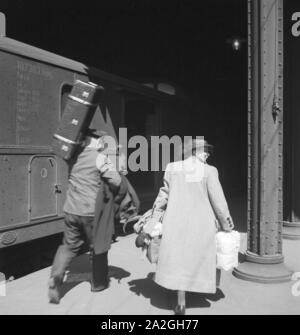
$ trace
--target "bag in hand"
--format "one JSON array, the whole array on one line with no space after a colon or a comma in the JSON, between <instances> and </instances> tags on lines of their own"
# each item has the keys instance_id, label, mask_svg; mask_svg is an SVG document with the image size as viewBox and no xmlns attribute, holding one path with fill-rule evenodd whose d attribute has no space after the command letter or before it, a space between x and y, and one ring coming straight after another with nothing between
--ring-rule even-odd
<instances>
[{"instance_id":1,"label":"bag in hand","mask_svg":"<svg viewBox=\"0 0 300 335\"><path fill-rule=\"evenodd\" d=\"M151 238L147 248L147 252L146 255L150 263L155 263L155 265L158 261L159 250L161 242L161 236L158 236Z\"/></svg>"},{"instance_id":2,"label":"bag in hand","mask_svg":"<svg viewBox=\"0 0 300 335\"><path fill-rule=\"evenodd\" d=\"M161 241L161 231L162 227L161 224L163 217L164 212L160 212L153 217L153 210L151 209L144 214L135 225L134 228L135 231L138 235L135 241L136 247L146 249L146 256L150 263L157 263L158 261L159 250Z\"/></svg>"},{"instance_id":3,"label":"bag in hand","mask_svg":"<svg viewBox=\"0 0 300 335\"><path fill-rule=\"evenodd\" d=\"M240 235L236 230L231 232L218 232L216 235L216 240L217 262L217 268L222 269L226 271L230 270L238 266L238 254L240 246Z\"/></svg>"}]
</instances>

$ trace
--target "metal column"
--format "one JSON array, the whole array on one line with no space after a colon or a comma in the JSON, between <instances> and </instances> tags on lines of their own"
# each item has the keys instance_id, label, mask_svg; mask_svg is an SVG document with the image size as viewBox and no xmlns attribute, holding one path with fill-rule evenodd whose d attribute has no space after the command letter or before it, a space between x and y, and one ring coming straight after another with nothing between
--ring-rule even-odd
<instances>
[{"instance_id":1,"label":"metal column","mask_svg":"<svg viewBox=\"0 0 300 335\"><path fill-rule=\"evenodd\" d=\"M283 173L282 169L283 159L283 98L282 90L283 62L283 0L248 0L248 92L248 246L245 255L245 260L233 273L236 277L247 280L259 282L282 282L290 280L290 273L283 264L282 245L282 183Z\"/></svg>"}]
</instances>

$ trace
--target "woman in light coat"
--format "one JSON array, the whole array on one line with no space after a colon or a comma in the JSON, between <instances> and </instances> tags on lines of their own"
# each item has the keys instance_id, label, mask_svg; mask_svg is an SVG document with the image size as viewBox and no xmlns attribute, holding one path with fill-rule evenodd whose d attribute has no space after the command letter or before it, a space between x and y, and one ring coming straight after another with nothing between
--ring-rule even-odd
<instances>
[{"instance_id":1,"label":"woman in light coat","mask_svg":"<svg viewBox=\"0 0 300 335\"><path fill-rule=\"evenodd\" d=\"M168 289L178 290L178 304L175 309L175 314L185 314L185 291L212 293L216 293L216 253L215 236L218 226L225 231L231 231L233 227L232 221L225 197L218 176L218 170L205 162L212 150L212 146L202 139L193 139L189 145L190 156L185 160L167 164L163 184L153 206L153 219L164 211L162 226L162 237L155 279L156 283ZM150 229L151 224L146 228Z\"/></svg>"}]
</instances>

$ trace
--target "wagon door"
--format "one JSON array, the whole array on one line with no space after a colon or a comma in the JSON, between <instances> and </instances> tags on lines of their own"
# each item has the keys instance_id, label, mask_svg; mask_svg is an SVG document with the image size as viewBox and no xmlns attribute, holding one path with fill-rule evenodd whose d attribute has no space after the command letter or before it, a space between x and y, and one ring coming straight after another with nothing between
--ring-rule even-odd
<instances>
[{"instance_id":1,"label":"wagon door","mask_svg":"<svg viewBox=\"0 0 300 335\"><path fill-rule=\"evenodd\" d=\"M34 219L51 216L57 216L57 195L60 191L59 189L59 185L57 185L57 164L55 158L51 156L34 156L31 160L29 170L29 211L30 219Z\"/></svg>"}]
</instances>

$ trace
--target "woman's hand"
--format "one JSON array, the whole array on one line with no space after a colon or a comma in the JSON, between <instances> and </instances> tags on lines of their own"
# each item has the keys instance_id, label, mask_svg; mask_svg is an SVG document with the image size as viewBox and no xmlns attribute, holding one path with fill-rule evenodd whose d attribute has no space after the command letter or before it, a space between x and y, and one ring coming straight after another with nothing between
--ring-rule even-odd
<instances>
[{"instance_id":1,"label":"woman's hand","mask_svg":"<svg viewBox=\"0 0 300 335\"><path fill-rule=\"evenodd\" d=\"M234 225L231 217L227 217L226 220L227 223L225 227L223 228L225 232L230 232L234 229Z\"/></svg>"}]
</instances>

